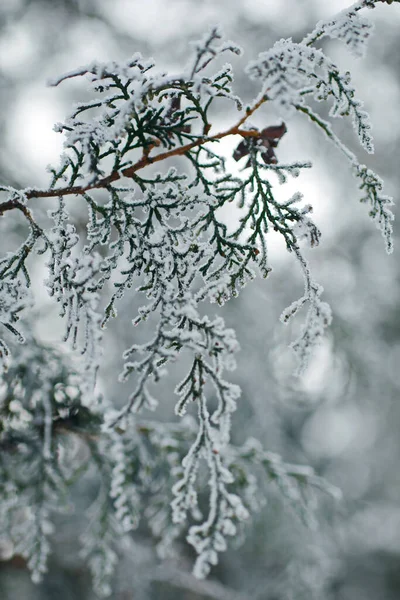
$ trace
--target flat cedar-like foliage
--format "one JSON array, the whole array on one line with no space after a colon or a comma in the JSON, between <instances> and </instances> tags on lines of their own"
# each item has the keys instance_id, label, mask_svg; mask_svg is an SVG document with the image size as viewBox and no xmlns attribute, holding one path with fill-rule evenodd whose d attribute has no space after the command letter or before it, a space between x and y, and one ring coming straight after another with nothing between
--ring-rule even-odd
<instances>
[{"instance_id":1,"label":"flat cedar-like foliage","mask_svg":"<svg viewBox=\"0 0 400 600\"><path fill-rule=\"evenodd\" d=\"M204 578L249 516L262 502L264 485L274 485L306 521L313 519L308 494L315 487L336 497L337 491L308 468L287 464L252 438L239 448L230 442L230 427L241 389L228 380L226 373L235 368L236 338L220 316L204 316L203 303L225 304L258 275L266 278L271 269L268 257L268 235L271 230L280 234L304 276L304 294L281 313L284 324L305 306L305 319L299 335L292 344L301 374L331 319L330 307L322 299L323 288L313 279L302 247L318 247L321 232L311 218L312 210L299 192L283 201L274 196L274 187L312 167L306 160L285 164L279 160L279 142L291 134L290 119L296 112L305 117L344 154L359 184L359 198L381 231L388 254L392 251L392 199L382 193L383 181L348 149L335 132L330 119L349 118L362 149L373 152L369 118L354 90L349 72L342 72L317 45L324 37L334 38L362 57L374 26L366 16L379 0L360 0L331 20L322 22L302 40L281 39L247 65L247 75L259 86L256 99L243 103L232 90L233 74L230 63L217 68L219 56L242 53L215 28L194 44L187 64L179 73L163 73L138 53L123 63L92 63L55 79L51 85L82 77L90 87L92 99L78 104L56 130L64 135L65 147L58 166L51 167L48 189L1 187L0 215L11 222L18 211L26 222L26 237L21 245L0 258L0 524L16 555L22 555L37 582L46 570L53 513L68 505L68 488L89 469L96 469L99 484L88 527L82 536L82 552L93 573L95 589L101 595L110 595L119 539L133 530L145 517L162 554L172 549L174 540L184 535L197 554L193 573ZM142 294L143 302L132 322L136 327L149 318L155 325L151 339L126 349L120 381L134 380L134 389L123 405L115 406L97 391L104 328L117 316L118 303L124 294ZM30 264L36 255L46 256L45 287L58 304L65 323L65 340L81 356L78 362L35 341L28 327L31 296ZM178 421L170 424L144 419L143 409L156 410L155 385L182 356L189 369L176 388ZM220 131L210 118L210 110L221 98L231 102L231 127ZM217 143L228 136L236 136L237 146L233 156L241 170L230 173ZM86 233L81 234L67 208L67 196L87 206ZM258 130L249 122L268 103L276 109L277 119ZM240 217L229 229L219 210L231 202L238 204ZM198 420L184 414L192 401L197 405ZM321 117L317 103L329 104L329 119ZM52 199L53 207L46 215L41 207L41 199Z\"/></svg>"}]
</instances>

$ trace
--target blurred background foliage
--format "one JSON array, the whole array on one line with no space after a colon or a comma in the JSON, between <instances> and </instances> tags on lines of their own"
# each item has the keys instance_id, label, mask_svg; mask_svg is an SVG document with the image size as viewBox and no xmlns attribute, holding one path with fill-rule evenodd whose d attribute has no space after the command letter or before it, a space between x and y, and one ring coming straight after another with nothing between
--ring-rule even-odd
<instances>
[{"instance_id":1,"label":"blurred background foliage","mask_svg":"<svg viewBox=\"0 0 400 600\"><path fill-rule=\"evenodd\" d=\"M397 600L400 596L400 289L398 250L387 258L380 234L372 227L364 206L357 204L357 188L343 158L310 125L298 117L288 124L288 133L279 145L278 160L312 159L315 169L279 192L288 197L298 188L314 206L315 219L323 234L320 247L308 254L315 278L325 287L325 299L332 305L334 321L304 378L293 379L293 359L287 347L294 334L278 322L282 309L301 294L302 277L277 241L271 242L274 269L267 281L256 281L222 309L227 323L235 328L242 348L234 378L244 391L235 417L237 442L251 435L260 439L266 449L277 452L290 462L310 465L344 492L344 500L336 507L320 505L319 528L307 530L271 492L264 507L247 528L247 536L241 545L226 552L209 582L196 582L189 573L191 556L163 563L157 559L148 532L140 530L125 545L113 597L119 600L201 600L211 598L270 600ZM246 51L235 63L236 91L246 103L255 91L242 71L246 62L284 36L299 40L320 19L348 6L347 0L218 0L12 0L2 0L0 7L0 180L16 187L47 184L46 164L56 162L63 143L51 126L69 112L72 102L82 100L83 86L68 82L59 88L45 88L45 80L93 60L117 60L137 52L154 57L158 66L178 73L186 59L189 41L201 37L205 30L216 23ZM364 99L374 125L375 156L359 156L385 180L387 192L397 199L399 186L400 102L400 5L383 5L368 13L377 25L366 59L359 62L348 55L342 45L329 42L328 52L341 65L352 71L359 97ZM78 556L77 538L83 526L90 488L74 490L77 507L72 518L60 518L49 573L43 584L34 587L22 562L8 560L6 547L0 546L0 596L3 600L94 599L89 576ZM131 317L136 299L126 295L119 308L119 319L109 327L100 386L116 403L130 392L115 381L121 366L121 353L132 341ZM32 325L40 342L58 344L62 330L56 312L38 280ZM21 222L10 214L0 220L0 249L2 254L19 241ZM161 419L173 419L173 381L170 388L163 388L159 414ZM85 225L85 208L74 199L68 200L78 228ZM257 126L276 124L276 118L268 108L254 120ZM348 145L355 148L352 129L342 122L336 124ZM222 108L215 116L216 128L236 119ZM230 155L238 140L224 142L224 150ZM44 211L51 206L51 200L39 202ZM400 229L395 221L396 238Z\"/></svg>"}]
</instances>

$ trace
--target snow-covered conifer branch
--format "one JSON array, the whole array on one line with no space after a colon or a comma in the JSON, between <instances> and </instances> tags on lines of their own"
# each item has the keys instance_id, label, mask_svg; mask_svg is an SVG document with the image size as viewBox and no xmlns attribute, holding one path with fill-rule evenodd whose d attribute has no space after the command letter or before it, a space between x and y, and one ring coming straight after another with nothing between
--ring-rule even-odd
<instances>
[{"instance_id":1,"label":"snow-covered conifer branch","mask_svg":"<svg viewBox=\"0 0 400 600\"><path fill-rule=\"evenodd\" d=\"M389 207L394 205L393 198L381 193L383 188L383 180L371 170L364 165L360 164L356 156L338 137L333 131L331 125L314 112L311 108L300 105L296 105L296 109L304 114L323 131L328 138L345 156L349 160L356 178L360 179L359 189L363 191L364 195L360 198L360 202L366 203L370 205L369 216L375 221L383 236L387 253L390 254L393 252L393 228L391 223L394 219L394 215Z\"/></svg>"},{"instance_id":2,"label":"snow-covered conifer branch","mask_svg":"<svg viewBox=\"0 0 400 600\"><path fill-rule=\"evenodd\" d=\"M246 467L250 464L254 466L259 464L268 476L267 486L271 481L275 484L279 492L303 522L309 526L313 526L315 522L313 490L321 491L336 500L342 499L340 490L316 474L314 470L307 466L302 466L285 463L279 455L264 450L258 440L249 438L242 447L235 448L231 454L229 464L233 473L240 472L246 481ZM259 491L256 486L252 493L256 495Z\"/></svg>"},{"instance_id":3,"label":"snow-covered conifer branch","mask_svg":"<svg viewBox=\"0 0 400 600\"><path fill-rule=\"evenodd\" d=\"M303 104L306 97L312 95L313 99L319 102L333 100L329 115L332 117L339 117L350 116L355 130L364 149L369 153L373 153L373 147L368 114L362 109L363 103L355 97L355 91L351 84L350 73L341 73L333 62L320 50L310 47L303 43L296 43L289 39L277 42L272 49L259 55L258 59L249 64L247 71L251 79L262 82L262 93L267 94L269 99L276 104L277 108L284 118L292 115L297 104Z\"/></svg>"},{"instance_id":4,"label":"snow-covered conifer branch","mask_svg":"<svg viewBox=\"0 0 400 600\"><path fill-rule=\"evenodd\" d=\"M308 46L312 45L317 41L325 37L342 40L353 54L358 57L364 57L366 52L367 43L374 30L374 25L371 21L360 14L360 10L365 7L374 8L374 3L369 0L360 0L351 7L342 11L333 18L326 21L320 21L316 26L314 30L303 39L302 43Z\"/></svg>"},{"instance_id":5,"label":"snow-covered conifer branch","mask_svg":"<svg viewBox=\"0 0 400 600\"><path fill-rule=\"evenodd\" d=\"M226 485L233 482L233 478L228 469L224 466L222 458L224 445L221 445L221 432L212 427L203 389L205 382L206 370L201 360L196 358L188 377L180 384L178 391L183 395L183 403L189 396L198 402L199 424L199 431L196 439L183 461L184 472L182 479L175 484L173 490L176 497L172 503L173 515L173 520L178 523L185 521L188 510L196 520L203 519L198 504L196 486L200 460L204 457L209 471L209 485L210 489L208 515L201 525L194 525L190 528L187 540L195 549L198 555L194 570L195 575L201 578L205 577L209 573L211 566L218 563L218 553L226 550L227 544L225 539L226 535L234 535L236 531L236 521L241 521L248 518L248 512L239 496L228 491Z\"/></svg>"},{"instance_id":6,"label":"snow-covered conifer branch","mask_svg":"<svg viewBox=\"0 0 400 600\"><path fill-rule=\"evenodd\" d=\"M45 571L50 546L52 512L65 505L69 486L75 478L96 478L98 493L91 510L91 520L83 539L83 553L91 568L98 594L110 595L120 539L132 533L144 515L163 555L185 537L197 552L195 575L204 578L248 516L262 504L256 470L264 470L286 499L303 515L310 517L309 490L318 489L335 496L336 492L310 469L288 465L253 442L238 448L231 434L231 420L240 398L240 388L225 377L234 369L238 345L234 331L218 316L203 315L206 300L222 306L259 274L266 279L271 270L268 248L270 231L278 232L301 269L305 293L281 314L285 323L304 306L307 311L301 333L292 345L299 359L298 372L302 372L331 319L330 307L322 299L322 288L311 274L302 244L316 248L322 235L311 217L312 208L298 191L281 201L273 189L312 166L308 159L286 164L279 160L279 144L292 136L290 118L296 111L305 116L347 157L372 216L385 238L387 252L392 252L391 199L382 193L383 181L350 151L307 99L330 104L329 117L350 117L362 149L373 152L369 118L355 92L348 72L343 73L315 43L326 37L342 40L358 56L363 56L373 27L359 12L376 4L373 0L361 0L331 20L321 23L299 43L282 39L248 65L247 74L260 85L260 94L245 107L233 90L233 67L214 63L218 57L241 52L215 28L194 44L194 53L179 74L160 73L153 62L137 54L125 62L92 63L53 80L52 86L75 77L88 82L92 98L76 105L65 121L55 126L66 142L59 166L49 167L51 179L47 189L1 187L0 215L7 219L18 211L28 231L20 245L0 259L0 420L1 517L15 550L23 556L37 581ZM22 351L11 358L9 347L25 338L14 325L22 315L29 317L30 262L35 253L46 256L46 285L65 322L65 340L82 356L76 366L60 353L38 344L30 334ZM134 338L123 356L121 382L132 381L132 391L124 403L101 397L95 385L101 362L103 331L117 315L122 297L135 294L144 298L142 306L130 316L134 327L155 324L144 343ZM167 375L167 367L181 361L190 367L176 388L179 423L144 422L137 414L169 400L156 384ZM268 101L286 121L256 129L248 121ZM221 98L232 103L232 125L220 132L210 111ZM237 173L231 172L217 142L231 135L240 136L233 157L243 168ZM80 202L87 208L88 220L82 229L69 212L69 202ZM230 228L220 210L236 201L240 216ZM37 208L42 197L55 200L46 220ZM186 414L196 404L199 423ZM23 537L24 524L30 523L29 536ZM74 454L77 447L83 449L78 460Z\"/></svg>"}]
</instances>

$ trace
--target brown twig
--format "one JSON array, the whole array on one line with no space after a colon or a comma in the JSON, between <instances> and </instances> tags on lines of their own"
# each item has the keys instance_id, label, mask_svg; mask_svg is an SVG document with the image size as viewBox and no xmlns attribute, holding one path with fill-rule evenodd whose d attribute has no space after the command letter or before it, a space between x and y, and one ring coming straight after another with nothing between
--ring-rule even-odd
<instances>
[{"instance_id":1,"label":"brown twig","mask_svg":"<svg viewBox=\"0 0 400 600\"><path fill-rule=\"evenodd\" d=\"M84 187L76 186L44 190L28 189L23 192L27 199L56 197L68 195L80 195L92 190L106 188L113 182L118 180L122 177L132 178L136 172L145 167L175 156L182 156L194 148L198 147L205 143L217 141L231 135L240 135L243 137L251 137L258 136L259 132L252 130L244 130L240 128L245 122L267 99L264 94L252 107L247 109L245 115L239 120L237 124L226 130L211 136L202 136L192 142L174 149L152 156L148 152L144 152L142 157L133 165L124 169L120 172L114 172L92 184ZM28 217L25 211L30 214L24 205L18 205L15 200L9 200L0 204L0 216L6 212L15 208L19 208Z\"/></svg>"},{"instance_id":2,"label":"brown twig","mask_svg":"<svg viewBox=\"0 0 400 600\"><path fill-rule=\"evenodd\" d=\"M31 224L33 228L37 228L37 224L33 221L32 215L29 209L21 202L15 199L11 199L3 203L0 203L0 217L5 212L9 210L17 209L21 211L25 216Z\"/></svg>"}]
</instances>

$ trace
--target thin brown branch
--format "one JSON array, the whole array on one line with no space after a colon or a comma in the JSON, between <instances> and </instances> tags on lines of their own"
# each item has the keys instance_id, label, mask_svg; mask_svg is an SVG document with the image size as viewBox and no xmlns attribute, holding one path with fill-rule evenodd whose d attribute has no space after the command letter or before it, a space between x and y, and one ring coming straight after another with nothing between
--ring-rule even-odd
<instances>
[{"instance_id":1,"label":"thin brown branch","mask_svg":"<svg viewBox=\"0 0 400 600\"><path fill-rule=\"evenodd\" d=\"M245 113L239 121L233 126L226 130L211 136L202 136L190 143L156 155L151 157L148 151L133 165L124 169L120 172L114 172L92 184L84 187L76 186L44 190L30 189L26 189L24 193L27 199L38 198L46 198L63 196L68 195L80 195L92 190L107 188L112 183L118 180L122 177L132 178L136 172L148 166L175 156L183 156L194 148L198 147L206 143L217 141L231 135L240 135L243 137L251 137L260 135L257 131L240 129L246 120L268 99L264 94L252 107L247 109ZM9 200L0 204L0 216L6 212L15 208L23 209L13 200Z\"/></svg>"},{"instance_id":2,"label":"thin brown branch","mask_svg":"<svg viewBox=\"0 0 400 600\"><path fill-rule=\"evenodd\" d=\"M5 212L9 210L17 209L21 211L25 216L32 226L34 228L38 228L37 224L33 221L32 215L30 211L24 204L19 201L15 199L11 199L3 203L0 203L0 217Z\"/></svg>"},{"instance_id":3,"label":"thin brown branch","mask_svg":"<svg viewBox=\"0 0 400 600\"><path fill-rule=\"evenodd\" d=\"M0 216L2 216L4 212L17 208L18 208L15 201L13 200L9 200L0 204Z\"/></svg>"}]
</instances>

